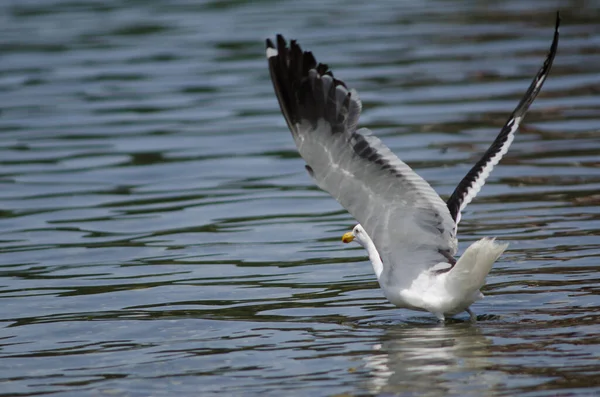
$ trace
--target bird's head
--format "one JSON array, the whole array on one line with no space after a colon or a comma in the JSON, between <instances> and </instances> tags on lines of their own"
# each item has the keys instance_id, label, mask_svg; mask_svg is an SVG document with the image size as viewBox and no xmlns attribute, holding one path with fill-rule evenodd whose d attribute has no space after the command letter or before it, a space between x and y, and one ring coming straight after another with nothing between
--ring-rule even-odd
<instances>
[{"instance_id":1,"label":"bird's head","mask_svg":"<svg viewBox=\"0 0 600 397\"><path fill-rule=\"evenodd\" d=\"M364 229L360 224L357 224L351 232L346 233L342 236L342 240L345 244L354 241L361 245L361 246L366 247L368 239L369 238Z\"/></svg>"}]
</instances>

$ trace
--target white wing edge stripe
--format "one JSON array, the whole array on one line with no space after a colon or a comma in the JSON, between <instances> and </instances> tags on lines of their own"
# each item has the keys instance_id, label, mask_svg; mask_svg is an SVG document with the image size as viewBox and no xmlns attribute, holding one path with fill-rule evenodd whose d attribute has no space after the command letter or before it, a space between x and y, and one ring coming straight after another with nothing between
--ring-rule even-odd
<instances>
[{"instance_id":1,"label":"white wing edge stripe","mask_svg":"<svg viewBox=\"0 0 600 397\"><path fill-rule=\"evenodd\" d=\"M486 180L493 169L507 152L514 139L517 130L523 117L516 117L516 118L504 144L501 148L487 163L482 169L477 178L469 188L460 206L456 222L458 225L460 218L460 214L469 203L474 199L485 184Z\"/></svg>"},{"instance_id":2,"label":"white wing edge stripe","mask_svg":"<svg viewBox=\"0 0 600 397\"><path fill-rule=\"evenodd\" d=\"M266 50L266 54L267 58L269 58L274 57L278 55L278 51L274 48L268 47Z\"/></svg>"}]
</instances>

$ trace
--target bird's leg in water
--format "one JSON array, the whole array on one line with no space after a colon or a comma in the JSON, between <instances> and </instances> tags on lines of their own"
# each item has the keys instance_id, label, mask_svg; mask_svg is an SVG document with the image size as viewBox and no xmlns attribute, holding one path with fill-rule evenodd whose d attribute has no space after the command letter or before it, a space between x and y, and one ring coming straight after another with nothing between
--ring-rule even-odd
<instances>
[{"instance_id":1,"label":"bird's leg in water","mask_svg":"<svg viewBox=\"0 0 600 397\"><path fill-rule=\"evenodd\" d=\"M466 311L470 316L470 321L472 322L476 322L477 320L477 316L472 312L470 308L467 308Z\"/></svg>"}]
</instances>

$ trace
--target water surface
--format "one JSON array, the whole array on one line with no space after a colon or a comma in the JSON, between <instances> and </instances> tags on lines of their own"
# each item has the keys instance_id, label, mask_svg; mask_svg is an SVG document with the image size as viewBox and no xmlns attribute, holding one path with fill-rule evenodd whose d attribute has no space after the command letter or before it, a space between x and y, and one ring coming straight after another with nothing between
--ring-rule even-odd
<instances>
[{"instance_id":1,"label":"water surface","mask_svg":"<svg viewBox=\"0 0 600 397\"><path fill-rule=\"evenodd\" d=\"M509 1L496 5L465 1L312 2L174 1L118 2L42 0L2 3L0 13L0 396L164 395L460 395L600 395L600 5L582 1ZM351 217L307 176L274 97L264 57L264 39L278 32L297 39L361 94L364 110L361 121L446 197L488 146L528 86L550 46L556 8L561 10L564 26L553 71L510 150L477 199L464 212L460 227L460 250L483 236L495 236L511 245L492 270L484 291L488 298L472 306L480 321L471 325L463 315L441 327L432 315L396 309L385 300L363 250L342 245L339 237L355 224Z\"/></svg>"}]
</instances>

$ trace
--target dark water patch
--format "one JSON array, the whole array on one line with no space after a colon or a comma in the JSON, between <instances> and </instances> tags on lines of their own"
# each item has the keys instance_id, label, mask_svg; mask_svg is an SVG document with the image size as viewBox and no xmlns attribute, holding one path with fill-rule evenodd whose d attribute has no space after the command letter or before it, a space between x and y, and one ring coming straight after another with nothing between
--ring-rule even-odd
<instances>
[{"instance_id":1,"label":"dark water patch","mask_svg":"<svg viewBox=\"0 0 600 397\"><path fill-rule=\"evenodd\" d=\"M137 36L150 35L162 33L170 29L163 25L152 24L146 23L141 23L139 24L133 24L128 26L124 26L115 30L111 32L112 35L123 36Z\"/></svg>"}]
</instances>

